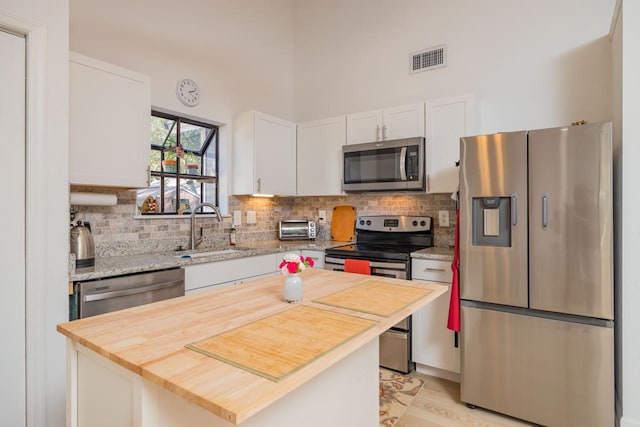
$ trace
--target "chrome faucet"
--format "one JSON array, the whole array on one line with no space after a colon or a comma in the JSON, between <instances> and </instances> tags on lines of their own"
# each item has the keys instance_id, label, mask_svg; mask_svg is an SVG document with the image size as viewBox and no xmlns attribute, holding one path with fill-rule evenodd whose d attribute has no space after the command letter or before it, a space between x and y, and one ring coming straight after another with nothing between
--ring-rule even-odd
<instances>
[{"instance_id":1,"label":"chrome faucet","mask_svg":"<svg viewBox=\"0 0 640 427\"><path fill-rule=\"evenodd\" d=\"M190 246L191 250L195 250L198 245L202 242L202 235L196 241L195 230L195 215L198 209L205 207L209 207L213 209L216 216L219 222L222 222L222 216L218 207L210 203L206 202L202 203L196 205L192 210L190 217L191 229L191 239Z\"/></svg>"}]
</instances>

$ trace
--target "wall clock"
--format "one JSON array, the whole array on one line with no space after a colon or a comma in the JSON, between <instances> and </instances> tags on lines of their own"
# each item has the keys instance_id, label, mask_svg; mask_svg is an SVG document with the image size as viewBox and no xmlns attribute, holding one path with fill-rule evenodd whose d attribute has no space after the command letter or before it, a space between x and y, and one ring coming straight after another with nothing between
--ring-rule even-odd
<instances>
[{"instance_id":1,"label":"wall clock","mask_svg":"<svg viewBox=\"0 0 640 427\"><path fill-rule=\"evenodd\" d=\"M186 78L178 81L176 88L176 94L179 100L186 106L193 107L199 104L200 100L200 90L196 82L191 79Z\"/></svg>"}]
</instances>

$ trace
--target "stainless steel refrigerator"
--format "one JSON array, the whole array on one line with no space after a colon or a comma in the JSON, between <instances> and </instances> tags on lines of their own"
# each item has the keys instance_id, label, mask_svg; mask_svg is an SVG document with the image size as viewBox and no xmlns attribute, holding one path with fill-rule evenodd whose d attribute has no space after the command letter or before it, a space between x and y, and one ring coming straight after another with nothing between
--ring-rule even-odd
<instances>
[{"instance_id":1,"label":"stainless steel refrigerator","mask_svg":"<svg viewBox=\"0 0 640 427\"><path fill-rule=\"evenodd\" d=\"M611 122L460 138L460 280L461 302L461 400L472 406L482 407L547 426L613 426L614 422L613 231Z\"/></svg>"}]
</instances>

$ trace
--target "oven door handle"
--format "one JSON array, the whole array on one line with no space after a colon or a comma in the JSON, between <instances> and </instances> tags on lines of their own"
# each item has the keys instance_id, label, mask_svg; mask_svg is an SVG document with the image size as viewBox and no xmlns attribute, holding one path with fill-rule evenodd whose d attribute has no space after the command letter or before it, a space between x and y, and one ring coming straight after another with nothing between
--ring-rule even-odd
<instances>
[{"instance_id":1,"label":"oven door handle","mask_svg":"<svg viewBox=\"0 0 640 427\"><path fill-rule=\"evenodd\" d=\"M402 182L407 180L406 169L406 161L407 147L402 147L401 149L400 156L399 169Z\"/></svg>"},{"instance_id":2,"label":"oven door handle","mask_svg":"<svg viewBox=\"0 0 640 427\"><path fill-rule=\"evenodd\" d=\"M403 263L384 262L370 261L370 267L372 268L395 269L404 270L407 266ZM346 259L330 257L325 257L325 264L329 263L330 264L335 264L344 265Z\"/></svg>"},{"instance_id":3,"label":"oven door handle","mask_svg":"<svg viewBox=\"0 0 640 427\"><path fill-rule=\"evenodd\" d=\"M84 295L83 302L90 302L108 299L111 298L126 296L148 292L162 289L178 285L182 285L184 282L180 280L140 287L133 287L129 289L107 292Z\"/></svg>"},{"instance_id":4,"label":"oven door handle","mask_svg":"<svg viewBox=\"0 0 640 427\"><path fill-rule=\"evenodd\" d=\"M403 279L407 279L406 272L403 270L393 270L381 268L375 268L375 271L373 268L371 275L374 276L390 277L394 278Z\"/></svg>"},{"instance_id":5,"label":"oven door handle","mask_svg":"<svg viewBox=\"0 0 640 427\"><path fill-rule=\"evenodd\" d=\"M372 268L393 269L405 270L406 268L406 264L402 263L398 263L376 262L370 262L370 267Z\"/></svg>"}]
</instances>

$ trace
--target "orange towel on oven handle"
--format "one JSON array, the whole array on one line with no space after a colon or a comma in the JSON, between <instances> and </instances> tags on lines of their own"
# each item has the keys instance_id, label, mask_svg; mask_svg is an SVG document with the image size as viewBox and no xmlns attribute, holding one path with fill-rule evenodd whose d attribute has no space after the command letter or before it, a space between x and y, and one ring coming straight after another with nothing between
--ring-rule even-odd
<instances>
[{"instance_id":1,"label":"orange towel on oven handle","mask_svg":"<svg viewBox=\"0 0 640 427\"><path fill-rule=\"evenodd\" d=\"M345 259L344 266L344 271L346 272L363 274L370 275L371 271L370 262L366 260L350 259Z\"/></svg>"}]
</instances>

